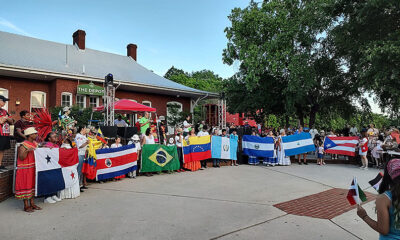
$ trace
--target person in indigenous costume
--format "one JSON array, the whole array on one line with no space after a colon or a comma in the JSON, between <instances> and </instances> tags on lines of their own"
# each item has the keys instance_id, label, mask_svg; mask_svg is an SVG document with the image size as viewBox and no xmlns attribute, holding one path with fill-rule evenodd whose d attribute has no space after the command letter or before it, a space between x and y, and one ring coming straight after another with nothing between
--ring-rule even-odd
<instances>
[{"instance_id":1,"label":"person in indigenous costume","mask_svg":"<svg viewBox=\"0 0 400 240\"><path fill-rule=\"evenodd\" d=\"M278 165L286 166L291 165L290 157L285 156L285 153L283 148L282 139L283 136L287 136L286 135L285 129L281 129L280 132L280 137L279 137L277 145Z\"/></svg>"},{"instance_id":2,"label":"person in indigenous costume","mask_svg":"<svg viewBox=\"0 0 400 240\"><path fill-rule=\"evenodd\" d=\"M200 161L191 161L193 162L184 163L184 169L187 169L191 171L196 171L200 169L201 168L201 164ZM192 128L189 133L185 138L189 143L189 137L197 137L195 133L195 129L193 128Z\"/></svg>"},{"instance_id":3,"label":"person in indigenous costume","mask_svg":"<svg viewBox=\"0 0 400 240\"><path fill-rule=\"evenodd\" d=\"M62 128L66 130L73 128L77 122L78 121L75 121L73 117L69 116L71 112L69 107L64 107L63 111L64 113L59 120L59 123Z\"/></svg>"},{"instance_id":4,"label":"person in indigenous costume","mask_svg":"<svg viewBox=\"0 0 400 240\"><path fill-rule=\"evenodd\" d=\"M58 144L57 143L58 139L56 134L55 132L51 132L46 136L45 141L41 146L41 147L53 149L51 148L59 148ZM57 192L53 192L55 193L49 194L44 196L44 203L55 203L60 201L62 200L58 197L57 196Z\"/></svg>"},{"instance_id":5,"label":"person in indigenous costume","mask_svg":"<svg viewBox=\"0 0 400 240\"><path fill-rule=\"evenodd\" d=\"M274 135L272 130L268 130L268 135L266 136L271 137L274 139L274 150L273 157L267 157L263 159L263 164L269 166L274 166L279 163L278 162L276 147L277 141L276 137Z\"/></svg>"},{"instance_id":6,"label":"person in indigenous costume","mask_svg":"<svg viewBox=\"0 0 400 240\"><path fill-rule=\"evenodd\" d=\"M34 202L35 188L35 164L34 151L39 145L34 141L37 137L37 132L34 127L30 127L26 129L25 128L24 133L27 138L20 146L18 149L18 154L16 175L15 184L15 197L24 201L24 211L28 212L32 212L35 210L42 210Z\"/></svg>"}]
</instances>

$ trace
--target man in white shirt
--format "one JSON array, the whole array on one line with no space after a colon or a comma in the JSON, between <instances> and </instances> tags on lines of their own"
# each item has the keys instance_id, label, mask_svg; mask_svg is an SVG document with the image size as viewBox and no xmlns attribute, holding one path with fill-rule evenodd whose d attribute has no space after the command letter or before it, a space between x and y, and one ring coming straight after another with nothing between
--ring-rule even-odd
<instances>
[{"instance_id":1,"label":"man in white shirt","mask_svg":"<svg viewBox=\"0 0 400 240\"><path fill-rule=\"evenodd\" d=\"M117 119L114 120L114 125L118 127L126 127L129 125L124 121L126 120L123 120L121 115L119 115Z\"/></svg>"},{"instance_id":2,"label":"man in white shirt","mask_svg":"<svg viewBox=\"0 0 400 240\"><path fill-rule=\"evenodd\" d=\"M356 126L354 124L353 127L350 128L350 132L351 136L357 136L358 130Z\"/></svg>"},{"instance_id":3,"label":"man in white shirt","mask_svg":"<svg viewBox=\"0 0 400 240\"><path fill-rule=\"evenodd\" d=\"M202 129L200 129L202 130L198 132L197 136L208 136L209 134L207 130L208 130L207 126L205 124Z\"/></svg>"},{"instance_id":4,"label":"man in white shirt","mask_svg":"<svg viewBox=\"0 0 400 240\"><path fill-rule=\"evenodd\" d=\"M189 128L193 127L192 126L189 122L190 122L191 117L189 114L186 118L186 119L183 123L184 130L183 130L184 132L183 137L186 137L189 133Z\"/></svg>"}]
</instances>

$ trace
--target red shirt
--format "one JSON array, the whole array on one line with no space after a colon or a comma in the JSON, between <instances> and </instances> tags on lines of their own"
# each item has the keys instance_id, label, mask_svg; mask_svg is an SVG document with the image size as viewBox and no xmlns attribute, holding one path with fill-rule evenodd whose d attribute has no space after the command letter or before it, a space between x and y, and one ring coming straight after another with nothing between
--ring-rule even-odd
<instances>
[{"instance_id":1,"label":"red shirt","mask_svg":"<svg viewBox=\"0 0 400 240\"><path fill-rule=\"evenodd\" d=\"M3 124L0 124L0 136L9 136L10 134L10 126L8 122L4 122ZM0 117L9 116L10 116L7 111L1 108L0 109Z\"/></svg>"}]
</instances>

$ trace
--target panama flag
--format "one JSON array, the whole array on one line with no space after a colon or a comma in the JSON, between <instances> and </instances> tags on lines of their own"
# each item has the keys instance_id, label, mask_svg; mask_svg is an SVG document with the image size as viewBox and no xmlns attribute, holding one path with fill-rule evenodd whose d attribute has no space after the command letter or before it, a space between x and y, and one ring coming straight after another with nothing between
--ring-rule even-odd
<instances>
[{"instance_id":1,"label":"panama flag","mask_svg":"<svg viewBox=\"0 0 400 240\"><path fill-rule=\"evenodd\" d=\"M285 136L282 137L282 143L285 154L285 156L291 156L305 153L315 151L315 146L311 137L310 133L305 132L301 132L301 133L293 135Z\"/></svg>"},{"instance_id":2,"label":"panama flag","mask_svg":"<svg viewBox=\"0 0 400 240\"><path fill-rule=\"evenodd\" d=\"M56 148L39 148L34 151L35 158L36 174L36 184L35 186L36 196L40 196L44 195L53 194L61 190L72 187L78 180L77 166L79 161L78 158L78 152L77 148L70 149Z\"/></svg>"},{"instance_id":3,"label":"panama flag","mask_svg":"<svg viewBox=\"0 0 400 240\"><path fill-rule=\"evenodd\" d=\"M361 200L363 202L367 201L366 195L365 194L361 188L359 186L356 178L354 177L347 196L347 199L351 205L360 204L361 204Z\"/></svg>"},{"instance_id":4,"label":"panama flag","mask_svg":"<svg viewBox=\"0 0 400 240\"><path fill-rule=\"evenodd\" d=\"M183 142L183 146L184 162L186 163L203 160L211 158L211 136L201 136L199 137L195 136L193 137L189 137L188 139L189 141L184 140Z\"/></svg>"},{"instance_id":5,"label":"panama flag","mask_svg":"<svg viewBox=\"0 0 400 240\"><path fill-rule=\"evenodd\" d=\"M273 157L274 153L274 139L271 137L262 137L250 135L244 135L243 137L242 144L243 152L244 154L249 156L266 157Z\"/></svg>"},{"instance_id":6,"label":"panama flag","mask_svg":"<svg viewBox=\"0 0 400 240\"><path fill-rule=\"evenodd\" d=\"M137 168L137 149L135 144L130 144L122 147L114 148L102 149L96 150L97 160L96 162L97 164L96 180L103 180L112 178L123 175L136 170Z\"/></svg>"},{"instance_id":7,"label":"panama flag","mask_svg":"<svg viewBox=\"0 0 400 240\"><path fill-rule=\"evenodd\" d=\"M359 141L358 137L326 137L324 143L324 148L326 153L336 154L343 155L351 156L355 156L355 149Z\"/></svg>"},{"instance_id":8,"label":"panama flag","mask_svg":"<svg viewBox=\"0 0 400 240\"><path fill-rule=\"evenodd\" d=\"M233 143L237 141L233 138L218 136L212 136L211 141L211 152L212 158L221 159L235 160L237 157L236 158L237 147L237 143L236 145Z\"/></svg>"}]
</instances>

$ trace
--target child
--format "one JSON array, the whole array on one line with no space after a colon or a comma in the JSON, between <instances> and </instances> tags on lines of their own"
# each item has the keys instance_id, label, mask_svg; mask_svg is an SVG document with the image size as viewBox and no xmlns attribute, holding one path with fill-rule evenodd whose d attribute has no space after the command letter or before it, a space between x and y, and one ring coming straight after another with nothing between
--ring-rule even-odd
<instances>
[{"instance_id":1,"label":"child","mask_svg":"<svg viewBox=\"0 0 400 240\"><path fill-rule=\"evenodd\" d=\"M362 138L359 143L359 155L361 156L362 166L359 168L361 169L368 170L368 162L367 158L368 146L368 142L367 131L363 130L361 133L361 136Z\"/></svg>"},{"instance_id":2,"label":"child","mask_svg":"<svg viewBox=\"0 0 400 240\"><path fill-rule=\"evenodd\" d=\"M317 164L320 165L325 165L324 160L324 152L323 141L321 141L319 142L318 155Z\"/></svg>"},{"instance_id":3,"label":"child","mask_svg":"<svg viewBox=\"0 0 400 240\"><path fill-rule=\"evenodd\" d=\"M383 150L382 147L381 147L384 141L383 136L381 135L379 135L377 140L376 145L371 152L372 157L375 159L376 167L377 168L382 168L383 166L382 160L381 157L381 151Z\"/></svg>"}]
</instances>

